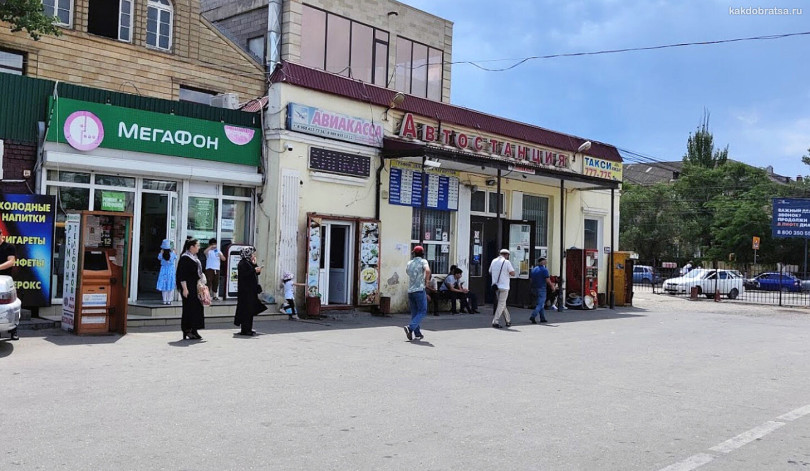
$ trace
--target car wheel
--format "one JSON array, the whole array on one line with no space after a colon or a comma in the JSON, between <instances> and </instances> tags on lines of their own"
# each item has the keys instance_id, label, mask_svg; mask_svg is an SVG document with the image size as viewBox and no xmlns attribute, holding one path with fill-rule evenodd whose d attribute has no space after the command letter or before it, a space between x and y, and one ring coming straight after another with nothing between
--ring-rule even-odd
<instances>
[{"instance_id":1,"label":"car wheel","mask_svg":"<svg viewBox=\"0 0 810 471\"><path fill-rule=\"evenodd\" d=\"M739 294L739 291L735 288L733 288L728 294L728 298L733 300L737 298Z\"/></svg>"}]
</instances>

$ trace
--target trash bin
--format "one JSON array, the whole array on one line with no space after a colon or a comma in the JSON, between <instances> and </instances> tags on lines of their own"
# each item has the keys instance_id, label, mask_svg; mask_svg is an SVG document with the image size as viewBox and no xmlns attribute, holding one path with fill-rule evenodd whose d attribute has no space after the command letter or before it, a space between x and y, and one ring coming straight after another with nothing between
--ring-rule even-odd
<instances>
[{"instance_id":1,"label":"trash bin","mask_svg":"<svg viewBox=\"0 0 810 471\"><path fill-rule=\"evenodd\" d=\"M306 314L309 316L320 316L321 297L313 296L306 296Z\"/></svg>"},{"instance_id":2,"label":"trash bin","mask_svg":"<svg viewBox=\"0 0 810 471\"><path fill-rule=\"evenodd\" d=\"M381 314L386 315L390 314L390 308L391 298L387 296L381 296L380 299L380 303L379 307L380 311Z\"/></svg>"}]
</instances>

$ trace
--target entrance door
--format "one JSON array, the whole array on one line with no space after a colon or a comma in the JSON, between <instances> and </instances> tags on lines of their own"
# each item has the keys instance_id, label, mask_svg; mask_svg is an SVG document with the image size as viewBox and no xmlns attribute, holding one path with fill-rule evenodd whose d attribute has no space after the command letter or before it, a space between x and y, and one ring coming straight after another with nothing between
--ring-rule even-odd
<instances>
[{"instance_id":1,"label":"entrance door","mask_svg":"<svg viewBox=\"0 0 810 471\"><path fill-rule=\"evenodd\" d=\"M526 222L502 219L500 228L496 218L472 216L470 222L470 249L471 259L469 279L469 288L488 305L494 301L494 294L490 287L494 281L489 274L489 268L492 261L499 256L499 251L504 248L508 249L514 254L523 253L523 263L513 257L511 260L516 270L517 279L511 282L510 293L508 303L522 305L530 303L530 292L527 279L520 279L522 271L524 277L528 279L528 269L534 264L530 259L535 238L534 227ZM501 232L503 246L497 247L498 230ZM524 231L529 231L526 239Z\"/></svg>"},{"instance_id":2,"label":"entrance door","mask_svg":"<svg viewBox=\"0 0 810 471\"><path fill-rule=\"evenodd\" d=\"M161 293L156 289L157 280L160 269L160 263L157 258L162 241L169 237L170 227L170 202L177 200L167 193L157 193L143 192L141 206L138 257L138 281L137 300L152 300L161 299Z\"/></svg>"},{"instance_id":3,"label":"entrance door","mask_svg":"<svg viewBox=\"0 0 810 471\"><path fill-rule=\"evenodd\" d=\"M353 224L342 222L330 222L324 221L321 226L323 235L321 251L322 255L320 286L321 284L322 304L337 304L344 305L353 303L351 297L353 281L354 241Z\"/></svg>"}]
</instances>

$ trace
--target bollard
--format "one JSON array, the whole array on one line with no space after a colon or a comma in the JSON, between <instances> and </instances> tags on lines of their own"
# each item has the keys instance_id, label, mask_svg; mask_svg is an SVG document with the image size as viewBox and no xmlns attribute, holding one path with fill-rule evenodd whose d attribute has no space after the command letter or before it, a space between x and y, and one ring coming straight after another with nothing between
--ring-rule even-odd
<instances>
[{"instance_id":1,"label":"bollard","mask_svg":"<svg viewBox=\"0 0 810 471\"><path fill-rule=\"evenodd\" d=\"M714 301L716 302L720 302L720 294L719 290L715 290L714 297Z\"/></svg>"},{"instance_id":2,"label":"bollard","mask_svg":"<svg viewBox=\"0 0 810 471\"><path fill-rule=\"evenodd\" d=\"M690 290L690 299L695 300L699 299L698 298L698 293L699 289L697 286L693 286Z\"/></svg>"}]
</instances>

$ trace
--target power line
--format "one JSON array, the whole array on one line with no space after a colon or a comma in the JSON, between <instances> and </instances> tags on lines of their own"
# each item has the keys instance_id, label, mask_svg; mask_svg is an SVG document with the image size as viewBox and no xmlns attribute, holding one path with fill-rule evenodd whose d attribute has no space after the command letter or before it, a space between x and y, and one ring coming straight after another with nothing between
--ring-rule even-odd
<instances>
[{"instance_id":1,"label":"power line","mask_svg":"<svg viewBox=\"0 0 810 471\"><path fill-rule=\"evenodd\" d=\"M449 63L451 64L468 64L488 72L501 72L513 69L531 60L550 59L554 58L588 56L654 50L693 46L712 45L748 41L771 40L797 36L810 35L810 31L804 32L778 34L748 37L706 41L677 43L653 46L626 48L585 52L567 53L562 53L528 57L516 59L495 59L468 61L455 61ZM499 68L489 68L480 64L486 62L496 62L498 61L518 61L510 66Z\"/></svg>"}]
</instances>

